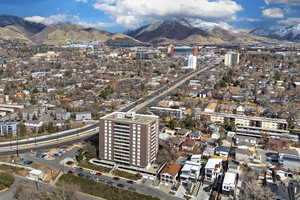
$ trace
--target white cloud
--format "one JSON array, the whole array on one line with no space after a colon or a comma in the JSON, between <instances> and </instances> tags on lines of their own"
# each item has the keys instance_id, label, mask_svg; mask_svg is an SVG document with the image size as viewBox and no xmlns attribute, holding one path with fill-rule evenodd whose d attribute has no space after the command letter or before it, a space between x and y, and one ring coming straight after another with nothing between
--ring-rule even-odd
<instances>
[{"instance_id":1,"label":"white cloud","mask_svg":"<svg viewBox=\"0 0 300 200\"><path fill-rule=\"evenodd\" d=\"M300 5L300 1L298 0L265 0L265 3L268 4L276 3L279 4L296 5Z\"/></svg>"},{"instance_id":2,"label":"white cloud","mask_svg":"<svg viewBox=\"0 0 300 200\"><path fill-rule=\"evenodd\" d=\"M282 9L280 8L268 8L270 9L266 9L262 11L263 16L264 16L268 18L284 18L284 13Z\"/></svg>"},{"instance_id":3,"label":"white cloud","mask_svg":"<svg viewBox=\"0 0 300 200\"><path fill-rule=\"evenodd\" d=\"M288 18L287 19L276 21L280 24L285 25L291 25L300 24L300 18Z\"/></svg>"},{"instance_id":4,"label":"white cloud","mask_svg":"<svg viewBox=\"0 0 300 200\"><path fill-rule=\"evenodd\" d=\"M87 3L89 1L87 0L74 0L77 2Z\"/></svg>"},{"instance_id":5,"label":"white cloud","mask_svg":"<svg viewBox=\"0 0 300 200\"><path fill-rule=\"evenodd\" d=\"M216 21L220 21L232 19L235 17L235 14L243 9L240 5L233 0L165 0L99 0L94 4L94 8L103 11L107 13L114 19L116 23L122 25L126 27L131 28L135 27L150 19L157 19L180 16L181 17L196 18L200 18L205 20Z\"/></svg>"},{"instance_id":6,"label":"white cloud","mask_svg":"<svg viewBox=\"0 0 300 200\"><path fill-rule=\"evenodd\" d=\"M59 15L53 15L48 17L36 16L26 17L24 18L25 20L34 22L38 23L42 23L46 25L52 24L64 21L73 20L79 20L79 16L73 15L57 14Z\"/></svg>"},{"instance_id":7,"label":"white cloud","mask_svg":"<svg viewBox=\"0 0 300 200\"><path fill-rule=\"evenodd\" d=\"M242 18L237 18L234 20L231 21L240 22L258 22L262 20L258 18L252 18L244 17Z\"/></svg>"}]
</instances>

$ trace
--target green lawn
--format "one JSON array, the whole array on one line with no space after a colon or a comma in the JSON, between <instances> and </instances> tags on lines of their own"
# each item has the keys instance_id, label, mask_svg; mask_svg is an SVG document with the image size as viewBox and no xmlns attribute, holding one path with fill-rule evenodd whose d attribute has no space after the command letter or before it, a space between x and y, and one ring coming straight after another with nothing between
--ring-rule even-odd
<instances>
[{"instance_id":1,"label":"green lawn","mask_svg":"<svg viewBox=\"0 0 300 200\"><path fill-rule=\"evenodd\" d=\"M0 172L0 190L2 190L6 188L8 188L13 184L15 179L14 178L12 175L5 173Z\"/></svg>"},{"instance_id":2,"label":"green lawn","mask_svg":"<svg viewBox=\"0 0 300 200\"><path fill-rule=\"evenodd\" d=\"M82 160L77 164L81 167L90 169L98 171L105 173L107 173L113 168L103 167L105 166L94 165L90 163L86 160Z\"/></svg>"},{"instance_id":3,"label":"green lawn","mask_svg":"<svg viewBox=\"0 0 300 200\"><path fill-rule=\"evenodd\" d=\"M63 175L59 180L57 184L59 186L70 185L74 186L80 190L81 192L107 199L108 200L158 200L160 199L156 198L138 193L126 190L119 189L115 187L101 183L95 182L95 181L80 177L74 175L66 174L68 175Z\"/></svg>"},{"instance_id":4,"label":"green lawn","mask_svg":"<svg viewBox=\"0 0 300 200\"><path fill-rule=\"evenodd\" d=\"M12 173L17 173L21 171L23 171L26 169L22 168L16 167L8 165L3 164L1 165L0 166L0 170Z\"/></svg>"},{"instance_id":5,"label":"green lawn","mask_svg":"<svg viewBox=\"0 0 300 200\"><path fill-rule=\"evenodd\" d=\"M134 180L138 180L142 178L142 175L140 174L134 174L123 171L118 170L114 170L113 173L114 175L128 179Z\"/></svg>"}]
</instances>

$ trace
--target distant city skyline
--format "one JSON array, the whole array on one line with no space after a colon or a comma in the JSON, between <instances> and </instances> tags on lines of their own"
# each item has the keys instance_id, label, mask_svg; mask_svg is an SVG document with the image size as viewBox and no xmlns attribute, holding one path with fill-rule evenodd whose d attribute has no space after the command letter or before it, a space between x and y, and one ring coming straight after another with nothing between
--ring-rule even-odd
<instances>
[{"instance_id":1,"label":"distant city skyline","mask_svg":"<svg viewBox=\"0 0 300 200\"><path fill-rule=\"evenodd\" d=\"M28 20L46 24L50 24L67 21L106 30L113 32L123 32L129 29L133 29L145 24L150 23L154 21L176 17L183 17L198 20L202 20L221 24L225 26L229 25L239 29L251 29L258 27L276 25L291 25L300 23L300 1L296 0L201 0L166 0L162 1L156 0L66 0L62 1L46 0L2 0L0 3L0 13L19 16Z\"/></svg>"}]
</instances>

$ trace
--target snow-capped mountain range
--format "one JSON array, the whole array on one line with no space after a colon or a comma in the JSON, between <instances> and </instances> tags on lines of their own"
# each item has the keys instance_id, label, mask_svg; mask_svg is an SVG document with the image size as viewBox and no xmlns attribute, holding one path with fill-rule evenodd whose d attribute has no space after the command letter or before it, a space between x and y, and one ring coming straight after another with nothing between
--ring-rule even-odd
<instances>
[{"instance_id":1,"label":"snow-capped mountain range","mask_svg":"<svg viewBox=\"0 0 300 200\"><path fill-rule=\"evenodd\" d=\"M300 24L295 24L297 25L285 26L274 26L266 28L259 28L252 31L249 33L254 34L260 36L272 38L282 40L286 40L296 42L300 42Z\"/></svg>"},{"instance_id":2,"label":"snow-capped mountain range","mask_svg":"<svg viewBox=\"0 0 300 200\"><path fill-rule=\"evenodd\" d=\"M160 21L150 24L141 27L135 30L129 31L127 34L132 37L136 38L136 39L144 42L148 42L155 43L170 40L174 41L199 40L203 41L207 40L211 43L215 42L220 43L227 40L232 40L234 36L232 35L233 31L232 31L230 26L226 24L221 24L203 21L204 20L178 19L168 20Z\"/></svg>"},{"instance_id":3,"label":"snow-capped mountain range","mask_svg":"<svg viewBox=\"0 0 300 200\"><path fill-rule=\"evenodd\" d=\"M141 27L135 30L130 31L126 33L128 35L140 41L155 44L172 44L176 43L195 44L195 43L202 44L251 44L271 41L266 38L258 37L247 32L235 29L228 24L224 23L219 23L209 22L197 19L187 19L175 18L162 21L158 21Z\"/></svg>"}]
</instances>

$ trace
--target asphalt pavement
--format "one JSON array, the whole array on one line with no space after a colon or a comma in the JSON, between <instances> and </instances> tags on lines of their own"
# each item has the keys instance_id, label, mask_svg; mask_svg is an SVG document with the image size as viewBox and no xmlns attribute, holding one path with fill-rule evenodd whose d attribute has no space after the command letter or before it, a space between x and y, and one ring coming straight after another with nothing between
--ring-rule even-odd
<instances>
[{"instance_id":1,"label":"asphalt pavement","mask_svg":"<svg viewBox=\"0 0 300 200\"><path fill-rule=\"evenodd\" d=\"M35 154L30 153L22 154L21 157L32 161L49 167L52 169L57 170L64 171L64 173L68 173L69 170L75 171L76 175L80 174L82 177L92 179L98 182L111 185L120 189L123 189L133 191L144 194L159 198L159 199L172 200L183 200L180 198L178 198L172 195L170 195L159 190L154 187L145 185L144 184L130 183L129 184L127 180L121 179L121 178L117 180L113 177L101 175L103 176L99 176L93 175L88 171L83 169L76 169L66 166L61 165L61 161L67 158L74 158L75 156L75 152L80 148L75 148L70 151L69 151L53 160L49 160L41 159L36 157Z\"/></svg>"},{"instance_id":2,"label":"asphalt pavement","mask_svg":"<svg viewBox=\"0 0 300 200\"><path fill-rule=\"evenodd\" d=\"M43 188L44 189L47 191L50 191L56 188L56 187L49 184L41 183L43 182L38 182L19 176L15 176L15 181L13 185L7 191L0 193L0 200L17 200L15 197L16 192L16 188L19 186L24 186L33 188L32 189L32 190L36 190L38 191ZM92 196L84 193L78 192L77 192L79 200L104 200L103 198Z\"/></svg>"}]
</instances>

